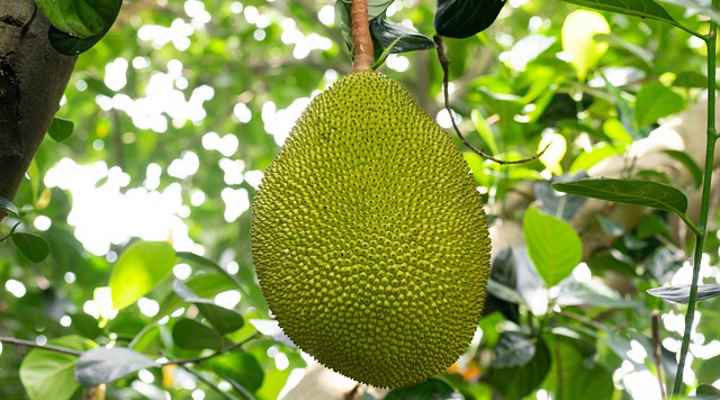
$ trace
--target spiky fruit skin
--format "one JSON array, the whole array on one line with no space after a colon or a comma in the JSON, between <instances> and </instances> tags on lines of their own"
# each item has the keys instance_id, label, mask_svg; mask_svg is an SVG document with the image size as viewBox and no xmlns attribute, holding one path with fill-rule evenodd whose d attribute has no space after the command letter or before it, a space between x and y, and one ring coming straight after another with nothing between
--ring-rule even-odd
<instances>
[{"instance_id":1,"label":"spiky fruit skin","mask_svg":"<svg viewBox=\"0 0 720 400\"><path fill-rule=\"evenodd\" d=\"M464 160L449 138L417 104L400 84L372 71L350 74L314 99L297 123L281 153L267 170L253 205L252 252L262 290L282 329L298 346L326 366L360 382L379 387L397 387L413 384L446 370L466 348L481 316L489 272L490 244L481 199Z\"/></svg>"}]
</instances>

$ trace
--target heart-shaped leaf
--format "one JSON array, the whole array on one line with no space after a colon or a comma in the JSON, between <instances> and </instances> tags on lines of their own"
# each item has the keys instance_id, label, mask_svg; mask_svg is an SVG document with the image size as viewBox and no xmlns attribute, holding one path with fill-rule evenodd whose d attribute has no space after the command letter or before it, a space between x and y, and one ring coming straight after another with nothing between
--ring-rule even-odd
<instances>
[{"instance_id":1,"label":"heart-shaped leaf","mask_svg":"<svg viewBox=\"0 0 720 400\"><path fill-rule=\"evenodd\" d=\"M74 122L58 118L54 118L48 131L48 133L55 141L60 142L64 141L72 135L74 127Z\"/></svg>"}]
</instances>

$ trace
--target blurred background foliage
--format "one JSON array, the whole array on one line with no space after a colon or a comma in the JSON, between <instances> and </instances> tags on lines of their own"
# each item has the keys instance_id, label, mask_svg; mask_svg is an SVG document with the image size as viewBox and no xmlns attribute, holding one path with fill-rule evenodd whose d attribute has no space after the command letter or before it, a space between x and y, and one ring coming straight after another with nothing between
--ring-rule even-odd
<instances>
[{"instance_id":1,"label":"blurred background foliage","mask_svg":"<svg viewBox=\"0 0 720 400\"><path fill-rule=\"evenodd\" d=\"M108 385L79 390L76 376L62 372L64 360L47 361L48 352L24 359L26 347L0 346L0 399L75 398L102 390L109 399L172 399L296 398L316 363L291 345L272 320L257 283L249 249L249 210L263 173L311 97L350 71L349 55L336 21L334 2L315 0L183 0L127 0L113 29L98 45L80 57L57 116L75 123L74 134L60 143L46 137L15 201L21 213L0 225L3 236L19 221L19 231L40 235L49 246L49 256L37 263L20 250L34 243L0 243L0 335L16 337L78 349L110 344L148 356L152 364L134 363L125 353L98 354L99 359L132 366L126 375ZM705 49L701 40L659 21L585 11L558 0L509 0L492 28L467 40L445 39L450 61L452 109L469 141L504 159L517 159L550 145L539 161L519 166L500 166L467 151L465 157L487 202L494 244L493 275L486 313L467 352L445 375L416 387L391 393L385 398L546 399L661 399L659 380L671 381L683 327L683 306L665 302L646 293L647 288L690 282L690 234L670 213L562 196L548 182L586 176L629 177L673 184L688 195L694 215L704 143ZM390 55L381 71L405 84L442 127L450 128L449 114L442 110L441 71L433 50ZM700 384L720 386L720 299L701 303L687 374L688 395ZM387 11L388 18L432 36L434 1L395 0ZM701 276L705 284L719 283L717 213L713 210ZM172 364L154 369L152 359L190 359L235 342L234 351L188 368ZM693 10L673 2L662 5L688 28L702 32L705 23ZM44 365L56 368L51 380L33 380L32 371ZM385 395L361 387L352 392L369 399ZM172 250L146 241L169 241L179 255L174 261ZM101 383L103 379L87 375L82 383ZM117 312L112 302L129 305ZM355 386L345 382L346 394Z\"/></svg>"}]
</instances>

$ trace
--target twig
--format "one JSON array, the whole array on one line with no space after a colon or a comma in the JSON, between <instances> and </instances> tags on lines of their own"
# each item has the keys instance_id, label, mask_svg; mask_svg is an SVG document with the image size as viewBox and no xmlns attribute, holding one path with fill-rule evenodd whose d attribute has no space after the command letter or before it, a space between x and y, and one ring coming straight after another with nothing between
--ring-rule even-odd
<instances>
[{"instance_id":1,"label":"twig","mask_svg":"<svg viewBox=\"0 0 720 400\"><path fill-rule=\"evenodd\" d=\"M17 222L11 229L9 233L5 236L1 238L0 237L0 242L2 242L10 238L21 223L19 222ZM0 219L1 221L2 217L0 214Z\"/></svg>"},{"instance_id":2,"label":"twig","mask_svg":"<svg viewBox=\"0 0 720 400\"><path fill-rule=\"evenodd\" d=\"M353 400L357 394L360 388L361 384L359 383L353 387L351 391L350 391L344 395L344 400Z\"/></svg>"},{"instance_id":3,"label":"twig","mask_svg":"<svg viewBox=\"0 0 720 400\"><path fill-rule=\"evenodd\" d=\"M450 118L453 129L465 146L483 158L502 165L512 165L523 164L537 160L545 153L551 144L546 145L544 149L535 155L526 159L514 160L503 160L495 157L472 145L464 136L460 130L456 122L451 108L449 104L449 62L441 36L435 35L434 39L436 46L437 55L443 71L443 85L444 107Z\"/></svg>"},{"instance_id":4,"label":"twig","mask_svg":"<svg viewBox=\"0 0 720 400\"><path fill-rule=\"evenodd\" d=\"M368 0L352 0L351 9L351 24L353 47L353 71L356 72L370 70L374 60L374 48L370 32L368 10Z\"/></svg>"},{"instance_id":5,"label":"twig","mask_svg":"<svg viewBox=\"0 0 720 400\"><path fill-rule=\"evenodd\" d=\"M33 341L25 340L17 338L0 336L0 343L11 344L21 346L41 349L62 354L70 355L75 356L80 356L82 352L68 348L51 345L42 345L37 343Z\"/></svg>"},{"instance_id":6,"label":"twig","mask_svg":"<svg viewBox=\"0 0 720 400\"><path fill-rule=\"evenodd\" d=\"M659 324L660 318L659 314L656 311L652 316L652 330L653 352L654 358L657 374L656 374L661 391L661 399L664 400L667 398L667 395L664 382L664 376L661 359L661 349L662 347L660 337L660 322Z\"/></svg>"},{"instance_id":7,"label":"twig","mask_svg":"<svg viewBox=\"0 0 720 400\"><path fill-rule=\"evenodd\" d=\"M227 400L235 400L235 399L223 391L215 384L211 381L199 373L193 370L181 365L179 365L180 368L192 375L200 381L218 393L222 397Z\"/></svg>"},{"instance_id":8,"label":"twig","mask_svg":"<svg viewBox=\"0 0 720 400\"><path fill-rule=\"evenodd\" d=\"M241 347L247 343L262 336L258 333L256 333L244 340L233 344L232 345L205 356L198 357L186 359L174 360L169 360L159 364L160 366L171 365L176 365L195 364L203 362L222 355L233 351Z\"/></svg>"}]
</instances>

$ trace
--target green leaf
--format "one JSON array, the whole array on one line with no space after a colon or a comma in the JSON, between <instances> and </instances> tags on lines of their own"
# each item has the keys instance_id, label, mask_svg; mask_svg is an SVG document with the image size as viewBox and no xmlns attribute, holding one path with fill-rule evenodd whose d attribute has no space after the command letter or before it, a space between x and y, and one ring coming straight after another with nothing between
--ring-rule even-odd
<instances>
[{"instance_id":1,"label":"green leaf","mask_svg":"<svg viewBox=\"0 0 720 400\"><path fill-rule=\"evenodd\" d=\"M177 257L178 257L201 266L209 267L209 268L221 273L222 275L226 277L237 286L240 287L240 285L235 276L229 273L217 263L205 257L189 252L176 252Z\"/></svg>"},{"instance_id":2,"label":"green leaf","mask_svg":"<svg viewBox=\"0 0 720 400\"><path fill-rule=\"evenodd\" d=\"M477 131L483 142L487 145L489 150L491 154L495 154L499 151L495 139L495 137L487 121L478 110L473 110L471 113L471 118Z\"/></svg>"},{"instance_id":3,"label":"green leaf","mask_svg":"<svg viewBox=\"0 0 720 400\"><path fill-rule=\"evenodd\" d=\"M33 349L27 355L20 366L19 375L28 395L31 400L65 400L70 399L79 387L79 383L74 379L74 369L77 358L76 356L39 349ZM49 341L49 344L80 351L84 351L96 346L92 341L78 336L67 336Z\"/></svg>"},{"instance_id":4,"label":"green leaf","mask_svg":"<svg viewBox=\"0 0 720 400\"><path fill-rule=\"evenodd\" d=\"M18 216L19 212L17 208L13 203L13 202L8 199L1 196L0 197L0 210L4 211L7 214Z\"/></svg>"},{"instance_id":5,"label":"green leaf","mask_svg":"<svg viewBox=\"0 0 720 400\"><path fill-rule=\"evenodd\" d=\"M582 254L582 243L576 232L568 223L561 219L544 213L536 208L529 208L525 214L523 222L523 230L529 254L539 273L543 278L548 286L553 286L568 276L581 260Z\"/></svg>"},{"instance_id":6,"label":"green leaf","mask_svg":"<svg viewBox=\"0 0 720 400\"><path fill-rule=\"evenodd\" d=\"M707 88L707 83L708 79L705 75L698 72L692 71L684 71L677 73L673 81L672 86L676 87L695 88Z\"/></svg>"},{"instance_id":7,"label":"green leaf","mask_svg":"<svg viewBox=\"0 0 720 400\"><path fill-rule=\"evenodd\" d=\"M553 370L548 376L553 381L555 388L554 399L561 400L571 400L583 398L590 392L593 398L602 399L610 399L614 390L611 372L595 362L591 356L585 356L580 350L580 343L575 340L555 335L552 343L553 353L557 362L553 363Z\"/></svg>"},{"instance_id":8,"label":"green leaf","mask_svg":"<svg viewBox=\"0 0 720 400\"><path fill-rule=\"evenodd\" d=\"M139 241L130 245L120 257L112 271L109 284L112 291L112 304L117 309L122 309L130 305L149 292L170 273L175 262L175 252L170 244L166 242L157 242Z\"/></svg>"},{"instance_id":9,"label":"green leaf","mask_svg":"<svg viewBox=\"0 0 720 400\"><path fill-rule=\"evenodd\" d=\"M52 123L48 131L48 133L55 141L60 142L64 141L71 136L74 128L74 122L58 118L53 118Z\"/></svg>"},{"instance_id":10,"label":"green leaf","mask_svg":"<svg viewBox=\"0 0 720 400\"><path fill-rule=\"evenodd\" d=\"M63 32L79 38L85 38L99 34L105 27L105 22L103 16L99 13L99 8L108 6L113 3L106 0L93 1L83 0L37 0L36 4L54 27Z\"/></svg>"},{"instance_id":11,"label":"green leaf","mask_svg":"<svg viewBox=\"0 0 720 400\"><path fill-rule=\"evenodd\" d=\"M578 79L585 80L589 71L595 66L609 48L609 44L605 41L595 39L595 35L602 34L610 34L610 28L605 18L600 14L593 11L585 10L576 10L566 17L562 27L562 44L564 52L571 56L570 63L575 66L577 73Z\"/></svg>"},{"instance_id":12,"label":"green leaf","mask_svg":"<svg viewBox=\"0 0 720 400\"><path fill-rule=\"evenodd\" d=\"M720 356L716 356L705 360L702 360L699 368L697 371L697 380L701 382L714 382L720 378Z\"/></svg>"},{"instance_id":13,"label":"green leaf","mask_svg":"<svg viewBox=\"0 0 720 400\"><path fill-rule=\"evenodd\" d=\"M251 354L239 350L234 352L225 354L221 356L213 358L201 364L203 368L209 369L221 376L226 377L233 380L251 392L254 392L261 387L264 379L264 372L261 366L255 357Z\"/></svg>"},{"instance_id":14,"label":"green leaf","mask_svg":"<svg viewBox=\"0 0 720 400\"><path fill-rule=\"evenodd\" d=\"M687 198L682 192L671 186L655 182L638 180L604 179L587 179L570 182L553 184L555 190L569 194L606 200L621 203L639 205L673 212L685 221L692 230L697 232L697 228L685 213L687 209Z\"/></svg>"},{"instance_id":15,"label":"green leaf","mask_svg":"<svg viewBox=\"0 0 720 400\"><path fill-rule=\"evenodd\" d=\"M634 0L630 1L624 0L564 0L564 1L578 5L603 11L615 12L638 17L658 20L678 26L677 21L659 4L653 0Z\"/></svg>"},{"instance_id":16,"label":"green leaf","mask_svg":"<svg viewBox=\"0 0 720 400\"><path fill-rule=\"evenodd\" d=\"M590 150L591 151L581 153L573 162L569 170L569 174L575 174L581 171L587 171L601 161L610 157L620 154L615 147L607 143L599 143Z\"/></svg>"},{"instance_id":17,"label":"green leaf","mask_svg":"<svg viewBox=\"0 0 720 400\"><path fill-rule=\"evenodd\" d=\"M206 325L191 319L186 318L182 318L175 323L172 330L172 335L174 343L181 348L198 350L207 349L217 350L222 347L223 339L216 331Z\"/></svg>"},{"instance_id":18,"label":"green leaf","mask_svg":"<svg viewBox=\"0 0 720 400\"><path fill-rule=\"evenodd\" d=\"M668 286L649 289L646 291L651 295L673 303L686 304L689 302L690 292L690 285L683 285L679 286ZM705 285L699 285L697 293L697 301L706 300L715 297L720 296L720 285L716 284L707 284Z\"/></svg>"},{"instance_id":19,"label":"green leaf","mask_svg":"<svg viewBox=\"0 0 720 400\"><path fill-rule=\"evenodd\" d=\"M122 5L122 0L98 0L93 2L93 9L102 21L101 29L91 35L83 37L77 36L66 32L53 25L50 28L48 35L51 45L59 52L66 55L75 56L88 50L101 40L110 29L116 19ZM49 3L60 1L67 3L75 3L75 0L42 0Z\"/></svg>"},{"instance_id":20,"label":"green leaf","mask_svg":"<svg viewBox=\"0 0 720 400\"><path fill-rule=\"evenodd\" d=\"M431 378L419 384L409 387L395 389L388 393L384 398L386 400L453 400L458 399L459 394L445 381L435 378Z\"/></svg>"},{"instance_id":21,"label":"green leaf","mask_svg":"<svg viewBox=\"0 0 720 400\"><path fill-rule=\"evenodd\" d=\"M75 374L76 379L84 386L90 387L114 381L144 368L150 368L159 366L154 361L141 354L125 348L96 348L82 354L77 363Z\"/></svg>"},{"instance_id":22,"label":"green leaf","mask_svg":"<svg viewBox=\"0 0 720 400\"><path fill-rule=\"evenodd\" d=\"M548 348L545 342L542 338L537 338L535 345L535 351L531 360L527 363L521 366L506 368L491 368L487 376L488 382L508 399L519 399L523 398L539 387L545 379L551 367L551 356Z\"/></svg>"},{"instance_id":23,"label":"green leaf","mask_svg":"<svg viewBox=\"0 0 720 400\"><path fill-rule=\"evenodd\" d=\"M696 188L699 188L702 183L703 177L703 171L695 161L685 152L677 150L665 150L664 153L684 165L690 173L693 178Z\"/></svg>"},{"instance_id":24,"label":"green leaf","mask_svg":"<svg viewBox=\"0 0 720 400\"><path fill-rule=\"evenodd\" d=\"M485 30L494 23L507 0L486 0L482 1L474 0L438 0L434 23L435 29L439 35L456 38L467 38Z\"/></svg>"},{"instance_id":25,"label":"green leaf","mask_svg":"<svg viewBox=\"0 0 720 400\"><path fill-rule=\"evenodd\" d=\"M102 329L99 326L99 321L89 315L82 312L79 312L71 315L72 327L81 335L88 338L93 339L100 335L102 333Z\"/></svg>"},{"instance_id":26,"label":"green leaf","mask_svg":"<svg viewBox=\"0 0 720 400\"><path fill-rule=\"evenodd\" d=\"M715 400L720 399L720 390L711 385L707 384L701 384L696 390L696 394L703 399L711 399Z\"/></svg>"},{"instance_id":27,"label":"green leaf","mask_svg":"<svg viewBox=\"0 0 720 400\"><path fill-rule=\"evenodd\" d=\"M175 293L189 303L193 304L198 308L200 312L217 331L224 335L235 331L241 328L244 324L244 320L241 314L234 310L229 309L216 304L211 300L198 297L186 286L181 281L175 281L174 288Z\"/></svg>"},{"instance_id":28,"label":"green leaf","mask_svg":"<svg viewBox=\"0 0 720 400\"><path fill-rule=\"evenodd\" d=\"M499 341L494 350L495 356L492 363L492 368L508 368L519 367L527 364L534 357L536 349L535 341L529 338L525 335L519 332L509 331L505 331L501 333Z\"/></svg>"},{"instance_id":29,"label":"green leaf","mask_svg":"<svg viewBox=\"0 0 720 400\"><path fill-rule=\"evenodd\" d=\"M36 235L22 232L14 232L11 236L13 242L23 255L33 262L38 263L46 259L49 254L49 247L46 241L42 238Z\"/></svg>"},{"instance_id":30,"label":"green leaf","mask_svg":"<svg viewBox=\"0 0 720 400\"><path fill-rule=\"evenodd\" d=\"M658 82L653 82L642 87L638 93L636 99L636 119L639 127L645 127L655 123L658 119L683 110L686 104L684 98L669 88Z\"/></svg>"},{"instance_id":31,"label":"green leaf","mask_svg":"<svg viewBox=\"0 0 720 400\"><path fill-rule=\"evenodd\" d=\"M390 48L390 53L398 53L419 50L430 49L435 47L434 41L426 36L404 25L387 20L383 14L371 21L370 26L373 38L376 44L375 50L378 55L385 49Z\"/></svg>"}]
</instances>

